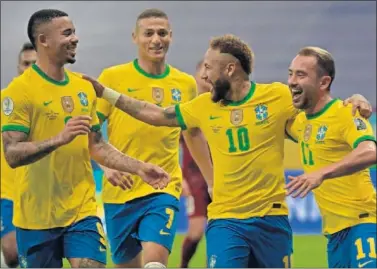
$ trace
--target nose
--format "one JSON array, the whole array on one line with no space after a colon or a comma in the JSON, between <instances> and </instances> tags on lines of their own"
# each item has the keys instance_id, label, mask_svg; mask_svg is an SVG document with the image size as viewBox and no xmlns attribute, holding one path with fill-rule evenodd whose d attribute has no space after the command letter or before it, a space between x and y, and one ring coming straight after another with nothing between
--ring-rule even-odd
<instances>
[{"instance_id":1,"label":"nose","mask_svg":"<svg viewBox=\"0 0 377 269\"><path fill-rule=\"evenodd\" d=\"M293 75L289 75L288 78L288 82L287 80L288 84L289 85L296 85L297 83L296 77Z\"/></svg>"},{"instance_id":2,"label":"nose","mask_svg":"<svg viewBox=\"0 0 377 269\"><path fill-rule=\"evenodd\" d=\"M76 45L79 41L78 36L75 34L73 34L72 37L71 42Z\"/></svg>"},{"instance_id":3,"label":"nose","mask_svg":"<svg viewBox=\"0 0 377 269\"><path fill-rule=\"evenodd\" d=\"M161 43L160 36L156 33L152 36L152 40L151 40L153 44L158 45Z\"/></svg>"}]
</instances>

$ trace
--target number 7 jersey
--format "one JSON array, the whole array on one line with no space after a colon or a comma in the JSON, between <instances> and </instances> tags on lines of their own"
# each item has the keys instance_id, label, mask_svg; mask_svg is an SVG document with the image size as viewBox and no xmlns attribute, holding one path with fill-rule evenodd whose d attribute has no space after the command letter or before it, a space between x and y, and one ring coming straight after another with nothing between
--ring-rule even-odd
<instances>
[{"instance_id":1,"label":"number 7 jersey","mask_svg":"<svg viewBox=\"0 0 377 269\"><path fill-rule=\"evenodd\" d=\"M231 103L225 106L212 101L210 93L203 94L190 102L176 106L177 117L182 129L200 128L208 141L212 156L214 168L213 200L208 209L208 219L228 218L246 219L251 217L269 215L288 215L288 210L285 200L286 193L284 189L285 181L283 164L284 152L285 126L287 120L293 118L297 113L292 104L291 95L287 86L281 83L263 84L252 83L249 93L242 101Z\"/></svg>"}]
</instances>

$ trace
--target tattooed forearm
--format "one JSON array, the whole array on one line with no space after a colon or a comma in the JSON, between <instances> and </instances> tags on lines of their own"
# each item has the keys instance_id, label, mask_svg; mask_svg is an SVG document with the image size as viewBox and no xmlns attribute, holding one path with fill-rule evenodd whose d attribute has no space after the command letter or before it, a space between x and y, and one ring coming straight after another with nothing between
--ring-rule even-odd
<instances>
[{"instance_id":1,"label":"tattooed forearm","mask_svg":"<svg viewBox=\"0 0 377 269\"><path fill-rule=\"evenodd\" d=\"M105 264L99 262L91 259L86 258L82 258L79 263L79 268L105 268Z\"/></svg>"},{"instance_id":2,"label":"tattooed forearm","mask_svg":"<svg viewBox=\"0 0 377 269\"><path fill-rule=\"evenodd\" d=\"M11 168L15 168L21 166L30 164L35 162L41 159L55 150L60 146L56 138L53 138L39 142L26 142L28 137L27 134L19 132L12 131L2 132L3 143L4 147L4 152L5 158Z\"/></svg>"},{"instance_id":3,"label":"tattooed forearm","mask_svg":"<svg viewBox=\"0 0 377 269\"><path fill-rule=\"evenodd\" d=\"M97 162L101 165L109 168L133 174L137 174L143 164L144 163L140 161L126 155L125 155L114 147L102 139L102 135L100 131L90 133L90 149L91 157Z\"/></svg>"},{"instance_id":4,"label":"tattooed forearm","mask_svg":"<svg viewBox=\"0 0 377 269\"><path fill-rule=\"evenodd\" d=\"M176 119L175 111L174 107L170 107L165 109L157 105L143 101L140 101L122 94L116 103L116 107L121 110L133 117L139 120L152 125L157 126L162 126L179 127L178 123Z\"/></svg>"}]
</instances>

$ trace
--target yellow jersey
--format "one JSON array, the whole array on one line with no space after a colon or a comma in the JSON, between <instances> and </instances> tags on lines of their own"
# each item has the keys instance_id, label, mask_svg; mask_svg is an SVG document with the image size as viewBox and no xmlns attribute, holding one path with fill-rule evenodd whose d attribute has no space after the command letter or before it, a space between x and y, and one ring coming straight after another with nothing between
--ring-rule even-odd
<instances>
[{"instance_id":1,"label":"yellow jersey","mask_svg":"<svg viewBox=\"0 0 377 269\"><path fill-rule=\"evenodd\" d=\"M122 203L154 193L162 192L167 193L179 199L181 192L182 173L179 163L179 146L180 128L162 127L156 127L137 120L114 107L104 99L98 99L97 112L102 121L108 120L108 142L122 152L134 158L160 166L171 176L171 181L165 190L155 190L137 176L133 176L134 184L131 189L125 191L111 185L104 176L102 193L104 203ZM99 81L108 87L128 96L165 107L189 101L197 95L197 89L195 79L191 76L167 64L164 74L158 75L147 74L138 64L138 60L127 63L111 67L104 70L99 77Z\"/></svg>"},{"instance_id":2,"label":"yellow jersey","mask_svg":"<svg viewBox=\"0 0 377 269\"><path fill-rule=\"evenodd\" d=\"M263 84L252 83L248 94L242 101L230 103L226 106L212 102L210 93L202 94L190 102L176 106L177 117L182 129L200 128L207 139L211 152L214 170L213 200L208 209L208 219L230 218L243 219L268 215L288 215L288 210L286 202L284 168L283 169L285 129L286 122L297 114L297 110L293 106L290 92L287 86L281 83Z\"/></svg>"},{"instance_id":3,"label":"yellow jersey","mask_svg":"<svg viewBox=\"0 0 377 269\"><path fill-rule=\"evenodd\" d=\"M0 176L1 184L1 199L13 200L14 186L14 180L16 176L16 170L11 168L8 164L5 159L3 148L2 136L0 137L1 147L1 178ZM3 94L3 91L0 93Z\"/></svg>"},{"instance_id":4,"label":"yellow jersey","mask_svg":"<svg viewBox=\"0 0 377 269\"><path fill-rule=\"evenodd\" d=\"M376 141L373 134L373 130L369 122L358 115L352 116L351 109L351 105L346 107L341 100L333 99L320 111L312 115L307 115L303 112L300 113L290 127L288 131L299 142L301 160L305 173L313 172L334 163L340 161L363 141L368 140ZM376 191L371 180L369 168L350 175L326 180L316 189L313 192L319 207L322 216L323 230L324 234L332 234L349 227L362 223L376 223Z\"/></svg>"},{"instance_id":5,"label":"yellow jersey","mask_svg":"<svg viewBox=\"0 0 377 269\"><path fill-rule=\"evenodd\" d=\"M88 216L96 216L95 187L88 146L89 142L88 136L78 136L69 144L62 146L43 158L31 164L17 169L17 176L14 182L15 187L14 198L14 215L13 222L16 227L27 229L49 229L57 227L65 227ZM28 134L28 140L37 142L52 138L63 130L66 122L71 116L88 115L92 117L92 129L100 129L98 118L96 114L96 95L91 84L72 72L65 70L65 81L56 81L50 78L34 64L20 76L14 79L2 94L2 132L9 131L18 131Z\"/></svg>"}]
</instances>

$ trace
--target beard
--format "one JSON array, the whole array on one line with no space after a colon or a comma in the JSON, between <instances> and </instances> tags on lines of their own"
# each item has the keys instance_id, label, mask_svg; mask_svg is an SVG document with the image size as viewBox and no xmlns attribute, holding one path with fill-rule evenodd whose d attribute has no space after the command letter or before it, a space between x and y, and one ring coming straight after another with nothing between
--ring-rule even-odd
<instances>
[{"instance_id":1,"label":"beard","mask_svg":"<svg viewBox=\"0 0 377 269\"><path fill-rule=\"evenodd\" d=\"M226 97L231 88L231 85L229 80L225 78L220 78L215 82L213 91L212 98L211 98L214 103L222 102L225 103L226 101Z\"/></svg>"}]
</instances>

